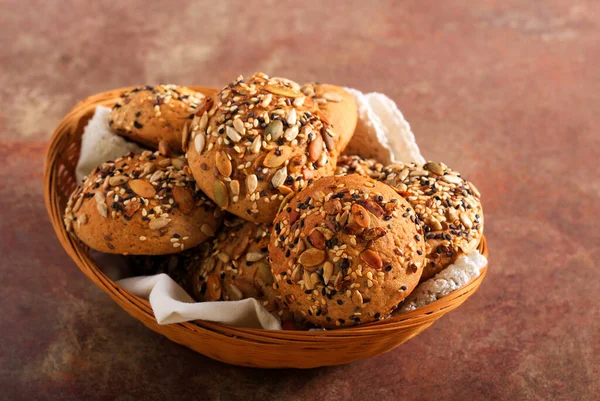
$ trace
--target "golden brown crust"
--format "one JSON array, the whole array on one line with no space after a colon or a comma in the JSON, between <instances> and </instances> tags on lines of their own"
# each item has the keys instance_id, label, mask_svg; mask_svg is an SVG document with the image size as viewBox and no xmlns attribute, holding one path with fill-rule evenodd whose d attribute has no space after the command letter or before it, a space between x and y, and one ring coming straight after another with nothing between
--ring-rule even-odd
<instances>
[{"instance_id":1,"label":"golden brown crust","mask_svg":"<svg viewBox=\"0 0 600 401\"><path fill-rule=\"evenodd\" d=\"M220 210L196 188L196 184L190 173L184 157L172 158L165 157L156 152L145 151L140 155L129 154L112 162L107 162L96 169L71 195L65 213L65 223L68 231L72 230L79 239L91 248L106 253L141 255L151 255L175 253L200 244L215 233L222 220Z\"/></svg>"},{"instance_id":2,"label":"golden brown crust","mask_svg":"<svg viewBox=\"0 0 600 401\"><path fill-rule=\"evenodd\" d=\"M305 187L310 180L333 174L337 155L334 134L329 125L320 118L313 104L305 104L308 98L303 95L298 84L282 78L269 78L263 74L258 73L245 80L241 77L220 91L210 112L198 114L190 128L187 155L192 172L201 189L222 208L249 221L271 224L284 196Z\"/></svg>"},{"instance_id":3,"label":"golden brown crust","mask_svg":"<svg viewBox=\"0 0 600 401\"><path fill-rule=\"evenodd\" d=\"M421 228L410 206L387 185L359 175L323 177L306 189L296 194L277 216L269 245L271 268L283 299L294 313L300 314L309 321L320 326L331 328L369 322L385 317L407 296L418 283L424 264L424 241Z\"/></svg>"},{"instance_id":4,"label":"golden brown crust","mask_svg":"<svg viewBox=\"0 0 600 401\"><path fill-rule=\"evenodd\" d=\"M357 105L353 96L341 87L328 84L305 84L301 90L308 98L312 98L312 100L322 115L331 125L332 129L337 136L336 141L336 149L339 155L342 153L353 136L357 125L358 115Z\"/></svg>"},{"instance_id":5,"label":"golden brown crust","mask_svg":"<svg viewBox=\"0 0 600 401\"><path fill-rule=\"evenodd\" d=\"M182 131L185 125L189 125L196 113L202 106L207 96L213 95L216 91L208 90L204 94L187 88L174 85L160 85L139 87L122 94L120 99L113 107L109 123L112 129L120 135L146 146L151 149L158 149L158 145L162 140L173 152L182 153Z\"/></svg>"},{"instance_id":6,"label":"golden brown crust","mask_svg":"<svg viewBox=\"0 0 600 401\"><path fill-rule=\"evenodd\" d=\"M385 175L384 182L391 186L412 205L420 219L424 223L427 256L428 262L424 269L421 280L427 280L455 261L457 257L471 252L478 247L483 231L483 215L479 192L473 184L467 181L458 173L453 171L444 164L431 161L422 166L413 163L407 164L396 164L386 167L384 171Z\"/></svg>"},{"instance_id":7,"label":"golden brown crust","mask_svg":"<svg viewBox=\"0 0 600 401\"><path fill-rule=\"evenodd\" d=\"M263 224L258 225L236 217L227 220L218 234L213 240L200 247L199 256L195 262L191 264L191 270L194 296L197 300L202 301L238 300L248 298L256 298L270 312L284 318L289 318L290 312L283 305L278 292L273 287L274 280L268 261L268 245L271 227Z\"/></svg>"},{"instance_id":8,"label":"golden brown crust","mask_svg":"<svg viewBox=\"0 0 600 401\"><path fill-rule=\"evenodd\" d=\"M368 159L358 155L340 155L337 160L336 171L336 175L344 175L357 174L365 177L369 177L380 181L384 176L383 170L384 166L383 164L374 159Z\"/></svg>"}]
</instances>

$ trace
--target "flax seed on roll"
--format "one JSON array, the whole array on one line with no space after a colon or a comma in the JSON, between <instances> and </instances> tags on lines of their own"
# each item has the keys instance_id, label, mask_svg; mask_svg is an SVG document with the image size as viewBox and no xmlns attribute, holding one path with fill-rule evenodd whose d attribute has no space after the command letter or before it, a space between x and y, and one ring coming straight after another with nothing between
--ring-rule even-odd
<instances>
[{"instance_id":1,"label":"flax seed on roll","mask_svg":"<svg viewBox=\"0 0 600 401\"><path fill-rule=\"evenodd\" d=\"M380 182L354 174L355 175L325 177L315 181L312 185L296 194L283 208L276 218L269 245L271 268L283 300L294 313L317 325L328 328L342 327L373 321L387 316L417 285L423 269L425 245L421 227L411 207L390 187Z\"/></svg>"},{"instance_id":2,"label":"flax seed on roll","mask_svg":"<svg viewBox=\"0 0 600 401\"><path fill-rule=\"evenodd\" d=\"M222 220L222 212L197 189L184 157L170 158L162 156L157 152L145 151L141 155L129 154L112 162L107 162L95 169L71 195L65 211L65 223L68 231L72 232L83 242L91 248L105 253L142 255L152 255L176 253L199 244L214 235Z\"/></svg>"},{"instance_id":3,"label":"flax seed on roll","mask_svg":"<svg viewBox=\"0 0 600 401\"><path fill-rule=\"evenodd\" d=\"M337 155L335 134L328 123L323 120L296 83L286 79L274 78L258 73L245 80L241 77L224 88L219 92L213 108L197 117L190 128L187 155L192 173L202 190L220 207L249 221L271 224L285 195L304 188L310 181L319 177L333 174Z\"/></svg>"},{"instance_id":4,"label":"flax seed on roll","mask_svg":"<svg viewBox=\"0 0 600 401\"><path fill-rule=\"evenodd\" d=\"M384 169L385 177L383 181L397 190L398 193L408 201L424 224L428 262L423 271L422 281L429 279L455 261L458 256L468 254L477 248L483 233L483 213L480 198L480 193L472 183L464 179L461 174L452 170L444 164L430 161L421 166L415 163L405 164L393 164Z\"/></svg>"},{"instance_id":5,"label":"flax seed on roll","mask_svg":"<svg viewBox=\"0 0 600 401\"><path fill-rule=\"evenodd\" d=\"M212 96L217 91L208 89L201 93L188 88L174 85L160 85L138 87L122 94L120 99L113 107L109 123L112 129L119 134L127 138L144 145L151 149L158 149L159 144L176 153L182 153L182 132L191 122L195 115L203 106L207 96ZM169 152L161 149L164 154Z\"/></svg>"}]
</instances>

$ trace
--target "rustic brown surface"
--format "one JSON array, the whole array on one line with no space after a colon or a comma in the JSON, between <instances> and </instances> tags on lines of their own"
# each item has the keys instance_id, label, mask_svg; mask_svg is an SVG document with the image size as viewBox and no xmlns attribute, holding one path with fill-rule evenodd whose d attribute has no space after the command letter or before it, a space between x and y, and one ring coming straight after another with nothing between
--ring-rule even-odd
<instances>
[{"instance_id":1,"label":"rustic brown surface","mask_svg":"<svg viewBox=\"0 0 600 401\"><path fill-rule=\"evenodd\" d=\"M122 400L183 398L210 399L313 399L444 400L474 399L597 400L600 382L600 246L600 183L598 179L600 87L600 3L596 1L415 1L396 6L379 2L376 8L361 0L352 6L336 2L293 3L271 2L256 8L248 2L98 2L0 1L0 161L0 209L0 273L3 277L0 292L0 399ZM484 196L486 232L492 256L488 276L478 293L460 308L405 345L379 357L340 367L302 371L269 371L238 368L215 362L166 340L132 319L80 273L59 246L46 215L42 197L42 166L46 142L57 123L75 102L92 93L131 84L166 82L219 86L240 73L248 74L258 70L303 81L316 79L391 95L411 123L426 157L446 162L475 182Z\"/></svg>"}]
</instances>

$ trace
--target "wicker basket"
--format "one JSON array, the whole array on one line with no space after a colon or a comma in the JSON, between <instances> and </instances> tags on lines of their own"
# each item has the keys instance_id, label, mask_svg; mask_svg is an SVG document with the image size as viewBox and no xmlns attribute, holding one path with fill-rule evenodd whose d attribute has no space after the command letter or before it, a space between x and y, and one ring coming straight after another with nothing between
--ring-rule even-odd
<instances>
[{"instance_id":1,"label":"wicker basket","mask_svg":"<svg viewBox=\"0 0 600 401\"><path fill-rule=\"evenodd\" d=\"M53 134L46 155L44 174L44 190L45 202L55 231L63 247L87 277L112 297L124 310L153 330L164 335L173 341L179 343L211 358L235 365L266 368L308 368L344 364L355 360L374 356L393 349L421 332L446 313L458 307L478 289L487 272L487 265L479 277L473 280L467 285L440 300L418 310L385 320L350 328L327 331L273 331L239 328L203 321L164 325L158 325L148 301L130 294L112 281L96 266L90 257L88 248L68 235L63 224L62 216L69 196L76 186L75 169L78 160L83 129L99 105L112 106L120 94L129 88L122 88L91 96L77 105L66 115ZM484 237L479 249L487 256L486 242Z\"/></svg>"}]
</instances>

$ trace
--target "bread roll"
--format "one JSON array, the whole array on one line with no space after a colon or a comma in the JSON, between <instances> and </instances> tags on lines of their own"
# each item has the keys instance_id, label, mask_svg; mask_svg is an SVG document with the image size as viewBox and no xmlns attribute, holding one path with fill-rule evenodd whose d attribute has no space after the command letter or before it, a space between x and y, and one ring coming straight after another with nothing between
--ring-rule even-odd
<instances>
[{"instance_id":1,"label":"bread roll","mask_svg":"<svg viewBox=\"0 0 600 401\"><path fill-rule=\"evenodd\" d=\"M322 119L326 120L330 125L332 131L336 133L335 145L338 155L342 153L352 138L354 134L358 118L357 104L353 96L344 89L336 85L310 83L303 86L301 90L307 97L306 103L312 101L319 112Z\"/></svg>"},{"instance_id":2,"label":"bread roll","mask_svg":"<svg viewBox=\"0 0 600 401\"><path fill-rule=\"evenodd\" d=\"M187 155L192 173L202 190L221 208L252 222L271 224L284 196L305 187L311 180L334 173L337 154L336 135L326 121L322 119L312 104L304 104L307 100L296 83L285 79L274 78L258 73L245 80L241 77L224 88L219 93L211 110L198 115L190 127Z\"/></svg>"},{"instance_id":3,"label":"bread roll","mask_svg":"<svg viewBox=\"0 0 600 401\"><path fill-rule=\"evenodd\" d=\"M165 157L156 152L145 151L141 155L129 154L112 162L107 162L93 171L91 175L74 191L69 200L65 212L66 231L72 232L83 242L91 248L105 253L140 255L153 255L174 253L196 246L214 235L222 220L222 212L196 188L196 184L190 173L184 157L172 158Z\"/></svg>"},{"instance_id":4,"label":"bread roll","mask_svg":"<svg viewBox=\"0 0 600 401\"><path fill-rule=\"evenodd\" d=\"M173 85L161 85L138 87L122 94L120 99L112 108L109 124L112 129L119 134L131 140L139 143L153 150L159 149L159 143L164 154L166 148L176 153L182 153L182 130L191 123L197 111L201 109L207 96L213 96L216 90L206 89L204 93L197 92L185 87Z\"/></svg>"},{"instance_id":5,"label":"bread roll","mask_svg":"<svg viewBox=\"0 0 600 401\"><path fill-rule=\"evenodd\" d=\"M425 259L425 245L422 230L412 209L392 188L377 181L354 174L321 178L293 197L277 216L269 244L271 268L283 299L292 312L317 325L328 328L342 327L369 322L385 317L394 310L419 282Z\"/></svg>"},{"instance_id":6,"label":"bread roll","mask_svg":"<svg viewBox=\"0 0 600 401\"><path fill-rule=\"evenodd\" d=\"M284 318L289 318L290 312L284 306L277 291L273 287L274 280L268 262L268 245L271 227L266 225L248 222L236 217L225 221L224 225L215 238L202 246L195 261L191 265L191 279L194 297L200 301L223 301L239 300L247 298L256 298L270 312Z\"/></svg>"},{"instance_id":7,"label":"bread roll","mask_svg":"<svg viewBox=\"0 0 600 401\"><path fill-rule=\"evenodd\" d=\"M458 256L468 254L477 248L483 233L483 213L480 198L480 193L472 183L465 180L459 173L452 170L444 164L430 161L422 165L412 164L395 164L384 168L384 182L396 189L411 205L424 225L428 263L423 270L422 281L429 279L455 261Z\"/></svg>"}]
</instances>

